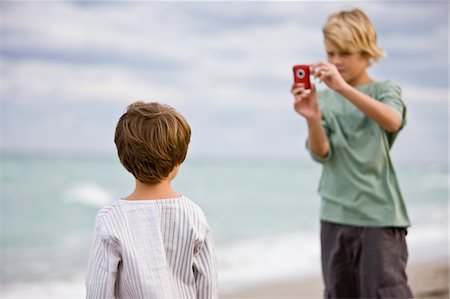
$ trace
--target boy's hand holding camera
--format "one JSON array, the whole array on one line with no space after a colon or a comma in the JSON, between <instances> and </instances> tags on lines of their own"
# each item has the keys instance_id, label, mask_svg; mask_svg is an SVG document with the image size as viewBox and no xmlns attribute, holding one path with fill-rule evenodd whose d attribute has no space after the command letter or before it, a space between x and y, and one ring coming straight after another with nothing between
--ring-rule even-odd
<instances>
[{"instance_id":1,"label":"boy's hand holding camera","mask_svg":"<svg viewBox=\"0 0 450 299\"><path fill-rule=\"evenodd\" d=\"M312 75L320 80L320 82L324 82L328 87L338 92L340 92L346 88L348 84L341 75L335 65L327 62L320 61L320 62L311 65L312 71Z\"/></svg>"},{"instance_id":2,"label":"boy's hand holding camera","mask_svg":"<svg viewBox=\"0 0 450 299\"><path fill-rule=\"evenodd\" d=\"M295 80L297 75L294 66L294 83L291 89L292 93L295 97L294 107L297 112L308 120L315 118L320 118L320 113L315 86L313 83L309 83L309 77L307 86L311 86L311 89L305 89L303 84L298 80ZM313 77L318 79L326 84L330 88L338 92L345 89L348 84L342 77L335 65L321 61L316 63L309 65L310 73Z\"/></svg>"},{"instance_id":3,"label":"boy's hand holding camera","mask_svg":"<svg viewBox=\"0 0 450 299\"><path fill-rule=\"evenodd\" d=\"M291 91L295 98L294 106L295 110L301 115L307 119L320 119L320 111L317 100L316 90L314 84L311 84L310 79L311 69L311 65L297 65L293 67L294 79L294 83L292 86Z\"/></svg>"},{"instance_id":4,"label":"boy's hand holding camera","mask_svg":"<svg viewBox=\"0 0 450 299\"><path fill-rule=\"evenodd\" d=\"M320 112L318 104L315 86L313 83L309 83L309 78L307 78L311 89L305 89L303 84L296 80L295 79L291 91L295 98L294 107L297 112L308 120L315 118L320 118ZM309 65L311 75L323 82L330 88L338 92L345 89L348 84L341 76L336 66L327 62L320 61L316 63ZM294 80L296 75L294 66Z\"/></svg>"},{"instance_id":5,"label":"boy's hand holding camera","mask_svg":"<svg viewBox=\"0 0 450 299\"><path fill-rule=\"evenodd\" d=\"M299 87L294 84L291 91L294 95L295 99L294 103L294 107L295 111L304 117L309 121L315 119L320 120L321 114L318 103L316 91L314 84L311 85L311 89L305 89L303 86Z\"/></svg>"},{"instance_id":6,"label":"boy's hand holding camera","mask_svg":"<svg viewBox=\"0 0 450 299\"><path fill-rule=\"evenodd\" d=\"M308 121L308 126L309 140L308 138L309 147L318 155L324 157L329 153L329 143L322 126L321 115L315 85L309 82L309 77L305 78L308 82L305 84L296 79L299 77L297 76L296 67L294 67L294 83L291 89L291 91L295 98L294 105L295 111L304 117ZM313 68L312 76L321 79L329 76L329 72L325 73L321 73ZM305 89L304 85L309 86L312 89ZM310 68L315 65L311 65Z\"/></svg>"}]
</instances>

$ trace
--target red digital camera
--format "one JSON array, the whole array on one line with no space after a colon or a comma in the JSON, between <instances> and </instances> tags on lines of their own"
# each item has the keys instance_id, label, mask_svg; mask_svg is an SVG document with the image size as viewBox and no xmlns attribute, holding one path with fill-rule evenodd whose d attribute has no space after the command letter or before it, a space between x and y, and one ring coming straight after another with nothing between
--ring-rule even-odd
<instances>
[{"instance_id":1,"label":"red digital camera","mask_svg":"<svg viewBox=\"0 0 450 299\"><path fill-rule=\"evenodd\" d=\"M294 86L299 87L301 86L305 89L309 89L311 88L310 77L310 66L308 65L296 65L293 67L294 79Z\"/></svg>"}]
</instances>

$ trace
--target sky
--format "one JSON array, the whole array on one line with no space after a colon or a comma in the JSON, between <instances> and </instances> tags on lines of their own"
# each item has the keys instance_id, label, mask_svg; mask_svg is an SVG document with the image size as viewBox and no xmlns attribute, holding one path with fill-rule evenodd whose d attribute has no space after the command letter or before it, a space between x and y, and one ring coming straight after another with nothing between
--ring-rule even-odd
<instances>
[{"instance_id":1,"label":"sky","mask_svg":"<svg viewBox=\"0 0 450 299\"><path fill-rule=\"evenodd\" d=\"M305 120L293 111L293 96L289 92L292 79L292 65L326 60L321 30L329 14L338 10L359 7L366 11L378 31L378 44L389 55L368 70L375 80L392 79L402 87L403 99L408 108L408 122L392 150L393 157L400 162L448 163L448 23L449 9L447 1L293 2L119 2L1 1L0 6L0 150L5 153L96 154L115 155L113 133L118 119L128 105L135 100L156 101L171 105L186 117L193 131L189 155L195 157L220 157L278 159L310 159L305 149L306 127Z\"/></svg>"}]
</instances>

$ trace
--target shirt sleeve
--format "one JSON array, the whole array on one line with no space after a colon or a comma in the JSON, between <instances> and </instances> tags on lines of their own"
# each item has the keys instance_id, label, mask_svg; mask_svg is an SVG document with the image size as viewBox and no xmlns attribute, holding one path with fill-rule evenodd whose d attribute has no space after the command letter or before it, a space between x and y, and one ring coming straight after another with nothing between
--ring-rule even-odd
<instances>
[{"instance_id":1,"label":"shirt sleeve","mask_svg":"<svg viewBox=\"0 0 450 299\"><path fill-rule=\"evenodd\" d=\"M305 145L309 152L312 159L317 162L323 164L328 162L331 158L332 154L332 149L330 141L329 143L329 149L327 155L324 157L322 157L318 155L313 151L309 148L309 140L307 139Z\"/></svg>"},{"instance_id":2,"label":"shirt sleeve","mask_svg":"<svg viewBox=\"0 0 450 299\"><path fill-rule=\"evenodd\" d=\"M208 226L207 226L205 238L203 242L199 246L195 253L194 260L193 268L194 274L197 290L197 299L218 299L218 283L217 270L215 256L215 249L213 240L211 232Z\"/></svg>"},{"instance_id":3,"label":"shirt sleeve","mask_svg":"<svg viewBox=\"0 0 450 299\"><path fill-rule=\"evenodd\" d=\"M407 111L406 106L402 100L401 90L400 86L393 82L389 80L384 82L377 96L377 99L389 106L392 109L402 118L401 127L395 132L387 132L388 141L390 146L393 144L398 134L403 128L406 124L407 121L406 112Z\"/></svg>"},{"instance_id":4,"label":"shirt sleeve","mask_svg":"<svg viewBox=\"0 0 450 299\"><path fill-rule=\"evenodd\" d=\"M93 244L91 250L86 278L86 298L104 298L106 299L115 298L115 285L119 263L121 259L117 243L103 233L99 225L97 224L94 230Z\"/></svg>"}]
</instances>

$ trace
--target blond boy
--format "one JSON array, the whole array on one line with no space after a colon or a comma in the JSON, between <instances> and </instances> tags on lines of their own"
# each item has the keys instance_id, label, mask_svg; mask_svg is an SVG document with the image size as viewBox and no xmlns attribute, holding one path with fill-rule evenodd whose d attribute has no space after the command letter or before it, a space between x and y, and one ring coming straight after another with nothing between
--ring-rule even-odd
<instances>
[{"instance_id":1,"label":"blond boy","mask_svg":"<svg viewBox=\"0 0 450 299\"><path fill-rule=\"evenodd\" d=\"M410 222L389 153L396 136L406 123L406 108L402 100L400 87L392 81L374 81L367 72L368 67L385 54L376 44L377 37L374 26L362 10L356 9L331 14L323 28L324 40L328 60L311 64L312 74L330 88L317 93L314 84L309 91L295 85L292 89L295 99L294 106L296 111L307 120L308 132L307 146L313 159L322 164L323 168L319 189L322 200L321 213L322 268L325 287L325 298L412 298L405 271L408 253L405 240L406 230Z\"/></svg>"},{"instance_id":2,"label":"blond boy","mask_svg":"<svg viewBox=\"0 0 450 299\"><path fill-rule=\"evenodd\" d=\"M174 190L171 184L186 156L190 139L191 130L185 119L171 107L157 103L137 102L130 105L117 124L115 135L115 142L121 163L136 179L135 189L130 195L102 208L96 218L93 241L86 280L87 298L139 298L172 299L217 298L217 277L214 248L210 230L205 216L199 207L187 198Z\"/></svg>"}]
</instances>

